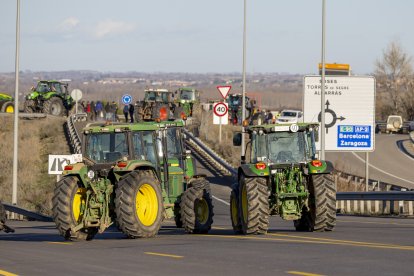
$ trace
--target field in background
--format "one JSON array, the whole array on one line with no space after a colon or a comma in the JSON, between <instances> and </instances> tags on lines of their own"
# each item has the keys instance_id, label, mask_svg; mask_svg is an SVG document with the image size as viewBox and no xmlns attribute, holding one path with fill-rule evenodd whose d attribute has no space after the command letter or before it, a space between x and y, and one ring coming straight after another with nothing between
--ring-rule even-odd
<instances>
[{"instance_id":1,"label":"field in background","mask_svg":"<svg viewBox=\"0 0 414 276\"><path fill-rule=\"evenodd\" d=\"M48 154L69 154L70 150L65 137L63 125L66 119L62 118L47 118L38 120L19 120L19 147L18 176L18 205L33 210L46 214L50 214L51 202L56 176L52 176L48 175ZM13 116L0 116L0 154L1 158L0 167L0 200L10 203L12 195L13 146Z\"/></svg>"}]
</instances>

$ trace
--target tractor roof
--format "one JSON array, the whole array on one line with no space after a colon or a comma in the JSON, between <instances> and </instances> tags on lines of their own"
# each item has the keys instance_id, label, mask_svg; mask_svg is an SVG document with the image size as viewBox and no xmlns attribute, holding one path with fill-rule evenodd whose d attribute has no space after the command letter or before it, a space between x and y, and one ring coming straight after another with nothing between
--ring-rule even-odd
<instances>
[{"instance_id":1,"label":"tractor roof","mask_svg":"<svg viewBox=\"0 0 414 276\"><path fill-rule=\"evenodd\" d=\"M156 130L168 127L183 127L185 123L181 120L176 120L172 121L150 122L143 122L130 124L126 123L90 123L83 129L84 133L109 133L113 132L136 131L149 131Z\"/></svg>"},{"instance_id":2,"label":"tractor roof","mask_svg":"<svg viewBox=\"0 0 414 276\"><path fill-rule=\"evenodd\" d=\"M266 133L281 132L289 132L304 131L309 130L312 128L316 128L320 125L317 123L288 123L284 124L268 124L247 126L246 131L250 133L254 131L259 131L261 130Z\"/></svg>"},{"instance_id":3,"label":"tractor roof","mask_svg":"<svg viewBox=\"0 0 414 276\"><path fill-rule=\"evenodd\" d=\"M177 90L182 91L196 92L197 90L194 88L186 87L182 87Z\"/></svg>"},{"instance_id":4,"label":"tractor roof","mask_svg":"<svg viewBox=\"0 0 414 276\"><path fill-rule=\"evenodd\" d=\"M55 80L41 80L37 82L40 83L58 83L66 85L68 85L68 83Z\"/></svg>"},{"instance_id":5,"label":"tractor roof","mask_svg":"<svg viewBox=\"0 0 414 276\"><path fill-rule=\"evenodd\" d=\"M0 99L8 100L12 100L13 99L12 96L8 95L9 94L0 93Z\"/></svg>"}]
</instances>

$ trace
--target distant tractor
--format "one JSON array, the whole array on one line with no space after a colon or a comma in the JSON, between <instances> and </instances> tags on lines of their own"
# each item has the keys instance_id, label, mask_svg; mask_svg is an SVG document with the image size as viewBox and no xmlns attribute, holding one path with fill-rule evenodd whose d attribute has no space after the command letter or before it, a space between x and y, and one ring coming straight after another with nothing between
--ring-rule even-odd
<instances>
[{"instance_id":1,"label":"distant tractor","mask_svg":"<svg viewBox=\"0 0 414 276\"><path fill-rule=\"evenodd\" d=\"M200 98L200 93L198 90L191 88L180 88L175 92L176 94L176 101L175 99L176 106L174 110L174 117L177 118L181 117L182 118L183 116L190 117L196 116L200 111L201 113Z\"/></svg>"},{"instance_id":2,"label":"distant tractor","mask_svg":"<svg viewBox=\"0 0 414 276\"><path fill-rule=\"evenodd\" d=\"M39 81L36 87L33 87L31 93L27 95L24 104L24 111L27 113L43 113L58 116L64 116L69 114L74 113L75 101L69 94L68 89L68 83L65 83L57 81Z\"/></svg>"},{"instance_id":3,"label":"distant tractor","mask_svg":"<svg viewBox=\"0 0 414 276\"><path fill-rule=\"evenodd\" d=\"M0 112L3 113L14 113L14 98L6 94L0 93Z\"/></svg>"},{"instance_id":4,"label":"distant tractor","mask_svg":"<svg viewBox=\"0 0 414 276\"><path fill-rule=\"evenodd\" d=\"M336 187L332 177L333 165L328 161L318 160L315 155L315 141L318 125L311 123L300 123L296 124L270 124L245 127L250 139L246 146L247 159L242 155L242 163L238 170L238 182L233 185L230 198L230 208L232 225L235 233L250 234L264 234L268 231L270 215L278 215L287 220L293 220L297 231L332 231L336 223ZM233 138L234 145L241 145L241 133L237 133Z\"/></svg>"},{"instance_id":5,"label":"distant tractor","mask_svg":"<svg viewBox=\"0 0 414 276\"><path fill-rule=\"evenodd\" d=\"M242 120L242 94L229 94L226 100L227 104L228 102L229 114L229 119L232 124L240 124ZM253 113L253 110L255 106L255 101L246 96L245 99L245 119L249 119Z\"/></svg>"},{"instance_id":6,"label":"distant tractor","mask_svg":"<svg viewBox=\"0 0 414 276\"><path fill-rule=\"evenodd\" d=\"M173 96L172 92L171 92L166 89L146 89L145 92L144 99L136 102L135 107L135 117L137 121L146 121L163 120L167 120L173 118L173 108L174 110Z\"/></svg>"},{"instance_id":7,"label":"distant tractor","mask_svg":"<svg viewBox=\"0 0 414 276\"><path fill-rule=\"evenodd\" d=\"M83 162L65 166L62 179L57 183L52 201L53 218L61 235L66 239L75 240L90 240L98 233L104 232L106 228L115 223L121 231L130 238L148 238L156 235L164 218L174 218L177 226L184 229L187 233L207 233L211 228L213 220L213 207L209 184L203 175L196 175L194 161L184 147L182 134L183 122L181 121L145 122L133 124L91 124L84 128L83 149Z\"/></svg>"}]
</instances>

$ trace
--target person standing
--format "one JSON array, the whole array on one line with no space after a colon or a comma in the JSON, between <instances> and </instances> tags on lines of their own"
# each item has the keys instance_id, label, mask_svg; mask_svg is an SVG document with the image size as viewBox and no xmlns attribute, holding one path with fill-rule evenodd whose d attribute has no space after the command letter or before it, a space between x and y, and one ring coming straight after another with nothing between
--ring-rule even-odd
<instances>
[{"instance_id":1,"label":"person standing","mask_svg":"<svg viewBox=\"0 0 414 276\"><path fill-rule=\"evenodd\" d=\"M123 112L125 118L125 122L129 122L128 121L129 106L128 105L124 105Z\"/></svg>"},{"instance_id":2,"label":"person standing","mask_svg":"<svg viewBox=\"0 0 414 276\"><path fill-rule=\"evenodd\" d=\"M103 112L103 105L101 101L97 101L95 111L96 109L96 112L98 120L103 120L104 117Z\"/></svg>"},{"instance_id":3,"label":"person standing","mask_svg":"<svg viewBox=\"0 0 414 276\"><path fill-rule=\"evenodd\" d=\"M94 100L93 102L92 100L90 104L91 108L91 120L94 121L96 120L96 108Z\"/></svg>"},{"instance_id":4,"label":"person standing","mask_svg":"<svg viewBox=\"0 0 414 276\"><path fill-rule=\"evenodd\" d=\"M109 102L107 102L105 106L105 111L106 115L105 118L107 121L111 121L113 116L112 112L111 111L111 107Z\"/></svg>"},{"instance_id":5,"label":"person standing","mask_svg":"<svg viewBox=\"0 0 414 276\"><path fill-rule=\"evenodd\" d=\"M86 109L87 116L87 120L90 120L91 118L91 104L88 100L87 102Z\"/></svg>"},{"instance_id":6,"label":"person standing","mask_svg":"<svg viewBox=\"0 0 414 276\"><path fill-rule=\"evenodd\" d=\"M129 106L130 122L133 123L134 121L134 106L131 102L129 105Z\"/></svg>"}]
</instances>

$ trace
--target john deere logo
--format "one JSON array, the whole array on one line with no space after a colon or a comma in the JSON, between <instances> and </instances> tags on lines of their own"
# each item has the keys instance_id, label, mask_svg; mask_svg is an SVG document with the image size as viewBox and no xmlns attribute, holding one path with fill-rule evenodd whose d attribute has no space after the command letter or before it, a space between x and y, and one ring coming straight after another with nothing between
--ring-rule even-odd
<instances>
[{"instance_id":1,"label":"john deere logo","mask_svg":"<svg viewBox=\"0 0 414 276\"><path fill-rule=\"evenodd\" d=\"M292 124L290 127L290 131L293 132L297 132L299 130L299 126L296 124Z\"/></svg>"}]
</instances>

